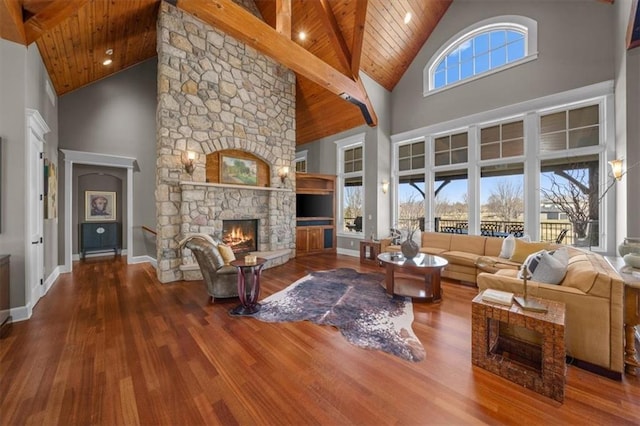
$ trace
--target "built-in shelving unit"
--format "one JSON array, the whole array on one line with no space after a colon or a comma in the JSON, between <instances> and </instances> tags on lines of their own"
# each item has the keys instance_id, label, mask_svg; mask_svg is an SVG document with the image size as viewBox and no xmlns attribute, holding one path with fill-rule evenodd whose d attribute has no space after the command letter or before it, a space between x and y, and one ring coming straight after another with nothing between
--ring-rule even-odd
<instances>
[{"instance_id":1,"label":"built-in shelving unit","mask_svg":"<svg viewBox=\"0 0 640 426\"><path fill-rule=\"evenodd\" d=\"M328 251L336 251L335 208L335 176L322 174L296 173L296 255L300 256Z\"/></svg>"}]
</instances>

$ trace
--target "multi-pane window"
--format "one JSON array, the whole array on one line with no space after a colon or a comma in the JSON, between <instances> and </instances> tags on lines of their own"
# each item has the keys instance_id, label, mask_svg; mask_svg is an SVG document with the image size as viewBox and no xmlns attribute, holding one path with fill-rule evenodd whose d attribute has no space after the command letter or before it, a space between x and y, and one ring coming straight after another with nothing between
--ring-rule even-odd
<instances>
[{"instance_id":1,"label":"multi-pane window","mask_svg":"<svg viewBox=\"0 0 640 426\"><path fill-rule=\"evenodd\" d=\"M549 159L541 161L541 178L540 182L541 206L540 224L541 240L554 241L563 229L567 229L566 238L563 242L581 246L599 246L599 212L600 194L599 175L600 163L598 154L574 156Z\"/></svg>"},{"instance_id":2,"label":"multi-pane window","mask_svg":"<svg viewBox=\"0 0 640 426\"><path fill-rule=\"evenodd\" d=\"M429 61L423 71L424 85L424 95L447 87L456 85L461 82L474 79L479 76L486 75L537 57L537 21L526 17L513 15L509 16L497 16L473 24L454 36L441 46Z\"/></svg>"},{"instance_id":3,"label":"multi-pane window","mask_svg":"<svg viewBox=\"0 0 640 426\"><path fill-rule=\"evenodd\" d=\"M481 235L490 236L504 236L510 233L521 237L524 233L524 164L520 163L513 164L502 164L482 167L480 174L480 199L481 213L480 231Z\"/></svg>"},{"instance_id":4,"label":"multi-pane window","mask_svg":"<svg viewBox=\"0 0 640 426\"><path fill-rule=\"evenodd\" d=\"M362 171L363 163L362 155L363 151L362 146L357 147L344 150L344 173L348 173Z\"/></svg>"},{"instance_id":5,"label":"multi-pane window","mask_svg":"<svg viewBox=\"0 0 640 426\"><path fill-rule=\"evenodd\" d=\"M548 152L599 145L600 141L600 133L599 104L587 106L548 114L540 116L540 152Z\"/></svg>"},{"instance_id":6,"label":"multi-pane window","mask_svg":"<svg viewBox=\"0 0 640 426\"><path fill-rule=\"evenodd\" d=\"M435 166L440 166L454 164L466 163L468 160L468 136L467 132L464 132L435 138L434 143L434 162Z\"/></svg>"},{"instance_id":7,"label":"multi-pane window","mask_svg":"<svg viewBox=\"0 0 640 426\"><path fill-rule=\"evenodd\" d=\"M484 32L467 39L452 47L449 53L444 56L436 66L433 75L433 89L437 89L500 67L525 57L526 53L526 35L524 31L509 29L499 29Z\"/></svg>"},{"instance_id":8,"label":"multi-pane window","mask_svg":"<svg viewBox=\"0 0 640 426\"><path fill-rule=\"evenodd\" d=\"M341 167L340 180L342 197L341 210L342 225L340 230L344 232L363 232L364 185L363 184L364 177L363 168L363 144L356 144L341 149Z\"/></svg>"},{"instance_id":9,"label":"multi-pane window","mask_svg":"<svg viewBox=\"0 0 640 426\"><path fill-rule=\"evenodd\" d=\"M398 151L398 170L402 172L403 171L421 169L425 167L425 145L424 141L420 141L399 146Z\"/></svg>"},{"instance_id":10,"label":"multi-pane window","mask_svg":"<svg viewBox=\"0 0 640 426\"><path fill-rule=\"evenodd\" d=\"M398 198L398 204L397 225L402 229L408 228L412 229L418 226L424 231L425 205L425 143L424 140L400 145L398 149L398 184L397 188Z\"/></svg>"},{"instance_id":11,"label":"multi-pane window","mask_svg":"<svg viewBox=\"0 0 640 426\"><path fill-rule=\"evenodd\" d=\"M298 151L296 152L295 161L295 171L298 172L306 173L307 171L307 155L308 151L306 150L301 150L303 151Z\"/></svg>"},{"instance_id":12,"label":"multi-pane window","mask_svg":"<svg viewBox=\"0 0 640 426\"><path fill-rule=\"evenodd\" d=\"M296 172L301 172L306 173L307 169L307 164L306 159L299 159L301 160L296 160L295 163Z\"/></svg>"},{"instance_id":13,"label":"multi-pane window","mask_svg":"<svg viewBox=\"0 0 640 426\"><path fill-rule=\"evenodd\" d=\"M496 159L524 155L524 140L523 121L521 120L516 122L499 124L481 129L480 149L481 155L481 160Z\"/></svg>"},{"instance_id":14,"label":"multi-pane window","mask_svg":"<svg viewBox=\"0 0 640 426\"><path fill-rule=\"evenodd\" d=\"M498 236L527 234L539 240L610 250L612 223L603 219L610 210L605 204L611 201L611 192L607 192L612 176L606 176L606 161L610 156L606 146L614 141L605 124L613 122L612 110L605 108L613 95L606 94L597 99L560 105L565 96L556 96L558 104L535 110L536 101L530 111L523 108L504 116L491 116L490 124L477 123L470 119L456 123L457 129L467 125L468 132L452 131L443 134L441 126L434 126L438 133L423 132L425 143L418 139L397 143L394 168L398 194L394 214L395 222L410 221L419 216L429 220L428 227L440 232L469 233Z\"/></svg>"},{"instance_id":15,"label":"multi-pane window","mask_svg":"<svg viewBox=\"0 0 640 426\"><path fill-rule=\"evenodd\" d=\"M466 233L468 229L469 206L468 201L468 173L467 169L439 171L435 172L434 192L435 200L434 204L435 230L438 232L449 232Z\"/></svg>"}]
</instances>

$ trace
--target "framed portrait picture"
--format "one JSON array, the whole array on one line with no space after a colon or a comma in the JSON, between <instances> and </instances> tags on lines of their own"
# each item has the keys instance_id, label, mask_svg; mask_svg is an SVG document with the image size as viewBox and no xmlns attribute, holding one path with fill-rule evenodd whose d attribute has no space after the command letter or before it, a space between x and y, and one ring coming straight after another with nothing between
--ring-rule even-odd
<instances>
[{"instance_id":1,"label":"framed portrait picture","mask_svg":"<svg viewBox=\"0 0 640 426\"><path fill-rule=\"evenodd\" d=\"M223 155L221 158L220 177L220 182L225 183L257 186L257 162L254 160L243 158L232 157Z\"/></svg>"},{"instance_id":2,"label":"framed portrait picture","mask_svg":"<svg viewBox=\"0 0 640 426\"><path fill-rule=\"evenodd\" d=\"M116 221L116 192L98 191L85 191L85 221Z\"/></svg>"}]
</instances>

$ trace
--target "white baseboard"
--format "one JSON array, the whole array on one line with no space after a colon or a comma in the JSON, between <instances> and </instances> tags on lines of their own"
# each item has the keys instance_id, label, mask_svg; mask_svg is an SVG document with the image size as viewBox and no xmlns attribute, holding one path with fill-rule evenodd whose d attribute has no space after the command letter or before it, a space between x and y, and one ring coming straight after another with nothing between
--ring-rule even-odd
<instances>
[{"instance_id":1,"label":"white baseboard","mask_svg":"<svg viewBox=\"0 0 640 426\"><path fill-rule=\"evenodd\" d=\"M44 283L44 290L42 295L44 296L48 292L55 282L59 276L61 272L61 266L56 266L52 272L47 278Z\"/></svg>"},{"instance_id":2,"label":"white baseboard","mask_svg":"<svg viewBox=\"0 0 640 426\"><path fill-rule=\"evenodd\" d=\"M359 258L360 254L358 250L354 250L341 248L337 248L337 254L340 254Z\"/></svg>"},{"instance_id":3,"label":"white baseboard","mask_svg":"<svg viewBox=\"0 0 640 426\"><path fill-rule=\"evenodd\" d=\"M26 306L20 306L22 307L18 307L12 308L10 310L10 314L12 318L11 321L13 322L17 322L26 320L30 319L29 310Z\"/></svg>"},{"instance_id":4,"label":"white baseboard","mask_svg":"<svg viewBox=\"0 0 640 426\"><path fill-rule=\"evenodd\" d=\"M154 268L157 268L157 263L156 259L152 258L151 256L145 255L143 256L136 256L128 258L128 262L129 264L148 263L146 262L151 263Z\"/></svg>"}]
</instances>

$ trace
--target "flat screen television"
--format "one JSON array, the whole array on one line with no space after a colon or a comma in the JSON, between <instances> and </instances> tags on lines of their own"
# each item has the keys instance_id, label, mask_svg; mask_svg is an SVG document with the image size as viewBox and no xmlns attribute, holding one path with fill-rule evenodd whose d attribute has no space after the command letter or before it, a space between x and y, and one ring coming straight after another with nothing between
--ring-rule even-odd
<instances>
[{"instance_id":1,"label":"flat screen television","mask_svg":"<svg viewBox=\"0 0 640 426\"><path fill-rule=\"evenodd\" d=\"M333 204L333 194L327 194L323 195L317 194L296 194L296 215L298 218L305 217L334 217Z\"/></svg>"}]
</instances>

